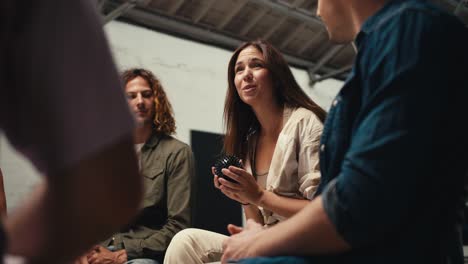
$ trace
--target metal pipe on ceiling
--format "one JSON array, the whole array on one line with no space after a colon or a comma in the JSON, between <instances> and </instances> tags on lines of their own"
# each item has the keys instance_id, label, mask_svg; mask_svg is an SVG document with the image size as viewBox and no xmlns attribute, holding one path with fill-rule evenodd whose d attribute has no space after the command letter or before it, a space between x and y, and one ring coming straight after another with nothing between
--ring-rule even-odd
<instances>
[{"instance_id":1,"label":"metal pipe on ceiling","mask_svg":"<svg viewBox=\"0 0 468 264\"><path fill-rule=\"evenodd\" d=\"M136 6L137 2L137 0L130 0L123 3L121 4L116 8L106 15L103 19L103 24L106 24L116 18L120 16L124 13Z\"/></svg>"},{"instance_id":2,"label":"metal pipe on ceiling","mask_svg":"<svg viewBox=\"0 0 468 264\"><path fill-rule=\"evenodd\" d=\"M349 65L333 71L332 71L317 78L313 79L313 82L308 84L312 87L315 83L339 76L350 71L352 69L352 65Z\"/></svg>"}]
</instances>

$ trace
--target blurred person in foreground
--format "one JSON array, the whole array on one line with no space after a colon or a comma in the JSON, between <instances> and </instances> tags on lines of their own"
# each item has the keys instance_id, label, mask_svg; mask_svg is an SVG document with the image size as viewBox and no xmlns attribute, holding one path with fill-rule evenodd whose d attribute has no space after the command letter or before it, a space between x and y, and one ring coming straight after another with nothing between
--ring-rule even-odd
<instances>
[{"instance_id":1,"label":"blurred person in foreground","mask_svg":"<svg viewBox=\"0 0 468 264\"><path fill-rule=\"evenodd\" d=\"M141 195L141 179L138 174L138 166L132 143L132 132L134 128L134 121L129 111L99 18L91 1L71 1L46 0L30 2L3 1L0 19L1 36L0 49L0 128L15 148L29 159L44 176L42 181L21 207L9 216L4 223L5 230L0 233L0 249L12 256L20 256L30 263L65 263L86 251L91 246L129 222L137 212Z\"/></svg>"}]
</instances>

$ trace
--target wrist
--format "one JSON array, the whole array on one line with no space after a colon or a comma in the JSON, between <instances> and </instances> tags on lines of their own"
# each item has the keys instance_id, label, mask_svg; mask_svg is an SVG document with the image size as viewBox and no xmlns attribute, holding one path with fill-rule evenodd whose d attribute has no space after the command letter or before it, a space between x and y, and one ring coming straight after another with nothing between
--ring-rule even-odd
<instances>
[{"instance_id":1,"label":"wrist","mask_svg":"<svg viewBox=\"0 0 468 264\"><path fill-rule=\"evenodd\" d=\"M122 263L122 264L126 262L127 262L128 258L127 260L127 254L125 250L120 250L116 252L117 254L117 261L118 263Z\"/></svg>"},{"instance_id":2,"label":"wrist","mask_svg":"<svg viewBox=\"0 0 468 264\"><path fill-rule=\"evenodd\" d=\"M260 207L263 207L265 196L265 195L267 191L262 189L261 188L257 197L253 203L254 204Z\"/></svg>"},{"instance_id":3,"label":"wrist","mask_svg":"<svg viewBox=\"0 0 468 264\"><path fill-rule=\"evenodd\" d=\"M249 249L248 255L253 257L256 256L269 256L267 248L264 247L266 247L268 243L258 243L258 241L262 240L262 235L263 231L261 231L254 235L254 236L252 240L253 243L248 247Z\"/></svg>"}]
</instances>

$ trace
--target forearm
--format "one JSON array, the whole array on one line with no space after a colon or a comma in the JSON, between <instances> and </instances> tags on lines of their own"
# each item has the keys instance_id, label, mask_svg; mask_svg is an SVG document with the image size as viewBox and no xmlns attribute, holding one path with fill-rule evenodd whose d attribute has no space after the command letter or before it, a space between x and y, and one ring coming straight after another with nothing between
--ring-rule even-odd
<instances>
[{"instance_id":1,"label":"forearm","mask_svg":"<svg viewBox=\"0 0 468 264\"><path fill-rule=\"evenodd\" d=\"M322 197L318 197L312 201L305 208L289 219L263 231L258 233L252 249L257 256L290 255L309 255L318 254L337 253L347 251L350 247L340 236L336 231L334 226L330 221L323 207Z\"/></svg>"},{"instance_id":2,"label":"forearm","mask_svg":"<svg viewBox=\"0 0 468 264\"><path fill-rule=\"evenodd\" d=\"M250 219L251 219L258 223L262 225L264 224L264 221L260 211L256 205L250 204L248 205L243 205L244 213L247 220Z\"/></svg>"},{"instance_id":3,"label":"forearm","mask_svg":"<svg viewBox=\"0 0 468 264\"><path fill-rule=\"evenodd\" d=\"M310 200L292 198L281 196L269 191L265 190L260 198L257 203L257 205L284 217L290 217L297 213L310 203Z\"/></svg>"},{"instance_id":4,"label":"forearm","mask_svg":"<svg viewBox=\"0 0 468 264\"><path fill-rule=\"evenodd\" d=\"M130 140L116 144L64 171L47 177L46 181L37 189L32 197L26 202L24 206L8 218L6 224L6 229L9 239L9 253L20 255L38 262L49 260L52 254L58 263L76 257L129 221L137 211L140 195L140 185L135 157L129 154L132 150ZM107 206L97 207L95 204L103 204ZM129 162L117 162L125 159Z\"/></svg>"},{"instance_id":5,"label":"forearm","mask_svg":"<svg viewBox=\"0 0 468 264\"><path fill-rule=\"evenodd\" d=\"M130 259L141 258L150 257L146 254L157 255L163 254L163 253L167 248L171 240L175 235L175 234L188 226L188 224L184 223L180 223L174 220L168 220L168 223L164 225L161 229L156 230L150 230L147 228L135 227L131 234L127 233L122 237L122 241L127 254ZM143 230L140 232L137 230Z\"/></svg>"},{"instance_id":6,"label":"forearm","mask_svg":"<svg viewBox=\"0 0 468 264\"><path fill-rule=\"evenodd\" d=\"M116 256L116 262L118 263L122 263L122 264L128 261L128 259L127 252L124 250L120 250L115 252Z\"/></svg>"},{"instance_id":7,"label":"forearm","mask_svg":"<svg viewBox=\"0 0 468 264\"><path fill-rule=\"evenodd\" d=\"M34 191L29 200L26 201L24 205L8 218L6 219L5 228L8 235L9 241L7 250L10 254L23 256L33 263L47 263L47 258L57 252L61 252L55 256L58 262L63 262L84 252L92 243L90 238L85 239L79 238L77 233L72 226L76 226L78 219L73 219L72 213L67 210L59 209L63 206L62 202L67 203L56 191L51 191L49 186L46 182L42 182ZM74 247L70 247L69 240ZM75 236L76 239L69 239Z\"/></svg>"},{"instance_id":8,"label":"forearm","mask_svg":"<svg viewBox=\"0 0 468 264\"><path fill-rule=\"evenodd\" d=\"M155 234L148 238L128 238L123 239L124 248L129 259L141 258L150 257L144 254L156 255L161 254L166 250L169 244L170 238L167 234L161 233L157 233L159 234Z\"/></svg>"},{"instance_id":9,"label":"forearm","mask_svg":"<svg viewBox=\"0 0 468 264\"><path fill-rule=\"evenodd\" d=\"M47 238L47 234L53 230L48 218L48 213L50 210L50 206L47 206L45 201L51 198L47 198L46 185L41 183L33 192L29 200L5 221L5 227L8 238L8 246L7 251L11 254L16 255L20 255L31 258L39 256L39 252L48 250L44 246L48 244L45 240Z\"/></svg>"}]
</instances>

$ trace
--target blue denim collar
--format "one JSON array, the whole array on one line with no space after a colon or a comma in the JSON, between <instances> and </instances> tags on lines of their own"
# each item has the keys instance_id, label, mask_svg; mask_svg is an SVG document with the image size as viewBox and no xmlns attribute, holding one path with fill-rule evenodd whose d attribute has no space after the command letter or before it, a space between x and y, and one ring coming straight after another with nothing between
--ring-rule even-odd
<instances>
[{"instance_id":1,"label":"blue denim collar","mask_svg":"<svg viewBox=\"0 0 468 264\"><path fill-rule=\"evenodd\" d=\"M406 0L389 0L385 5L374 14L367 19L362 25L360 31L356 37L356 43L359 48L365 36L373 31L381 25L381 23L385 21L387 17L391 17L388 15L394 12L395 10L399 10L406 7L406 4L412 1Z\"/></svg>"}]
</instances>

